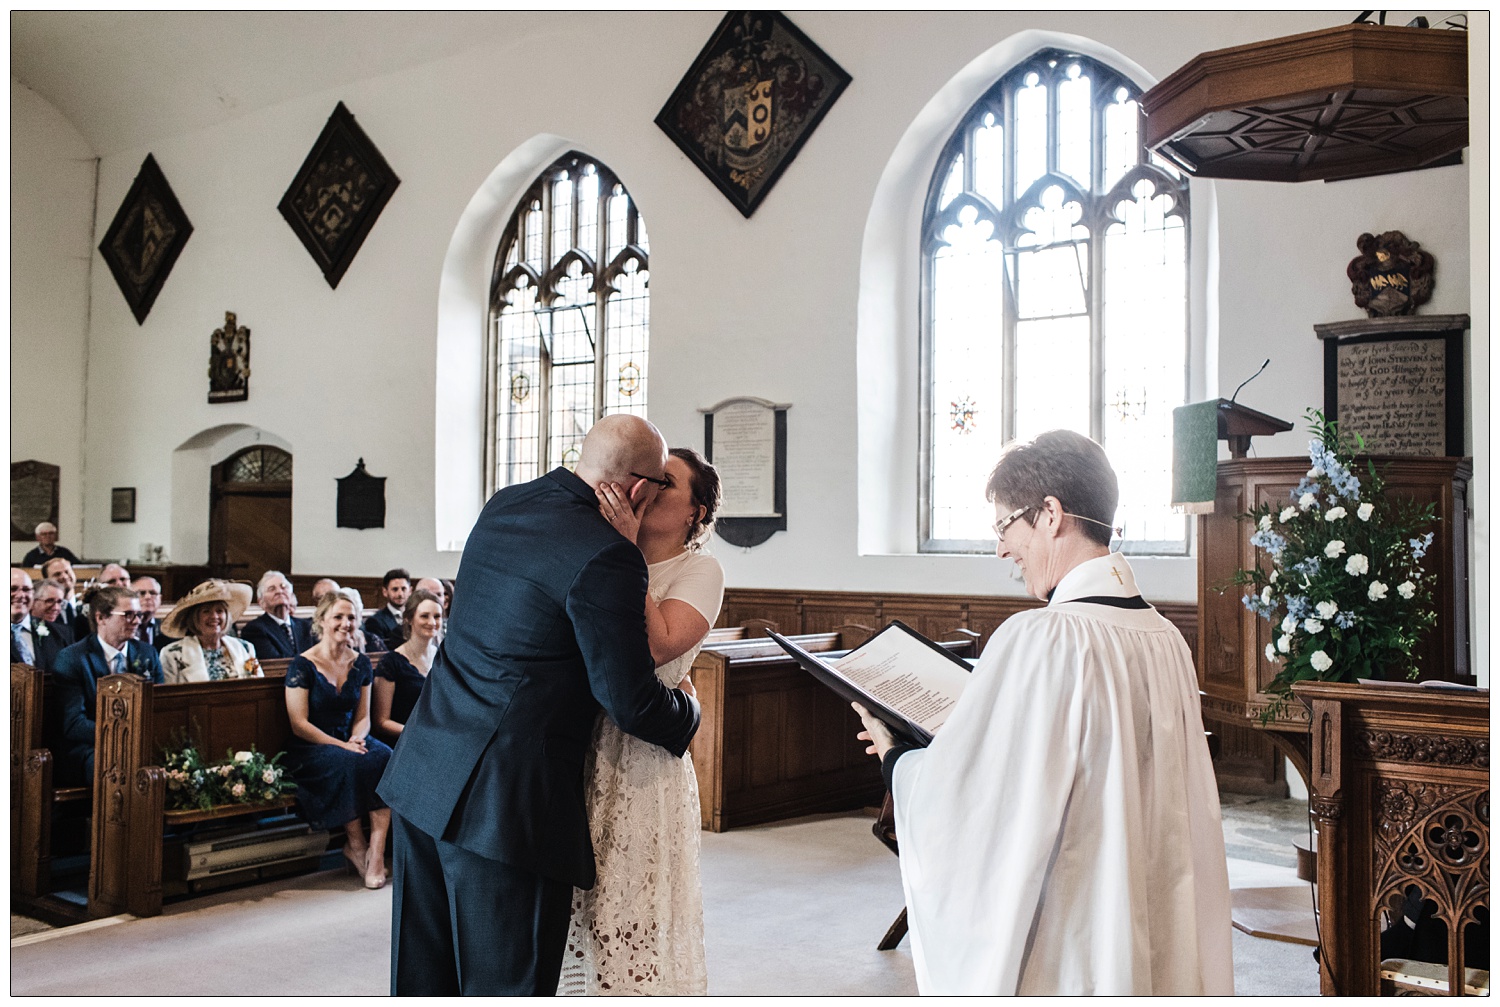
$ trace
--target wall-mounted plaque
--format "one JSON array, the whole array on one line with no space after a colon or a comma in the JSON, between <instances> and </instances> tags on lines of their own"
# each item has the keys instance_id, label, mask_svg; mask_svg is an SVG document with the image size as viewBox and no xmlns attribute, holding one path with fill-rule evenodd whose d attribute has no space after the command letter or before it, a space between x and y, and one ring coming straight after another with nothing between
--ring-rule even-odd
<instances>
[{"instance_id":1,"label":"wall-mounted plaque","mask_svg":"<svg viewBox=\"0 0 1500 1007\"><path fill-rule=\"evenodd\" d=\"M111 523L134 523L136 519L136 487L114 487L111 493Z\"/></svg>"},{"instance_id":2,"label":"wall-mounted plaque","mask_svg":"<svg viewBox=\"0 0 1500 1007\"><path fill-rule=\"evenodd\" d=\"M56 524L58 520L60 467L33 460L11 463L11 541L33 541L36 525L45 522Z\"/></svg>"},{"instance_id":3,"label":"wall-mounted plaque","mask_svg":"<svg viewBox=\"0 0 1500 1007\"><path fill-rule=\"evenodd\" d=\"M716 466L721 482L721 503L715 523L716 532L729 543L747 548L765 542L775 531L786 530L786 451L787 435L786 412L791 406L751 397L731 398L701 412L705 413L705 457Z\"/></svg>"},{"instance_id":4,"label":"wall-mounted plaque","mask_svg":"<svg viewBox=\"0 0 1500 1007\"><path fill-rule=\"evenodd\" d=\"M1430 457L1464 455L1464 391L1463 335L1470 323L1467 315L1384 317L1314 325L1325 351L1325 415L1338 422L1341 434L1363 436L1368 454Z\"/></svg>"},{"instance_id":5,"label":"wall-mounted plaque","mask_svg":"<svg viewBox=\"0 0 1500 1007\"><path fill-rule=\"evenodd\" d=\"M360 457L354 470L347 476L337 479L336 526L360 529L384 528L386 506L384 493L386 477L375 477L367 472L364 461Z\"/></svg>"},{"instance_id":6,"label":"wall-mounted plaque","mask_svg":"<svg viewBox=\"0 0 1500 1007\"><path fill-rule=\"evenodd\" d=\"M156 161L148 154L99 246L99 250L110 269L138 324L143 323L193 230L192 226Z\"/></svg>"}]
</instances>

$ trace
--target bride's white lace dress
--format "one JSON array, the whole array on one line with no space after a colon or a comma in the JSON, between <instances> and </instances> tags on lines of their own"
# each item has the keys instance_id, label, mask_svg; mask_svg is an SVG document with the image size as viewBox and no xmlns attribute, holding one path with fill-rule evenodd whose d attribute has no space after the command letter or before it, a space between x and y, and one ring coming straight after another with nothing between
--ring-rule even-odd
<instances>
[{"instance_id":1,"label":"bride's white lace dress","mask_svg":"<svg viewBox=\"0 0 1500 1007\"><path fill-rule=\"evenodd\" d=\"M623 733L602 714L596 725L592 760L586 767L586 800L597 869L597 884L589 891L575 890L571 924L558 992L565 995L704 995L707 988L699 859L700 803L691 756L676 758L664 749ZM722 596L722 570L711 556L689 552L650 567L652 598L678 597L694 605L713 625ZM656 670L660 681L674 687L686 675L702 643Z\"/></svg>"}]
</instances>

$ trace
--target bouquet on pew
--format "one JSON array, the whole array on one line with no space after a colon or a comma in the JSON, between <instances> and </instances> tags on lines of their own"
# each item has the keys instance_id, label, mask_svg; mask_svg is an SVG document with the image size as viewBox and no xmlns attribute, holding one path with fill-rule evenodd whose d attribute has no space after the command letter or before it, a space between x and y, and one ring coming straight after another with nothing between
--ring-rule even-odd
<instances>
[{"instance_id":1,"label":"bouquet on pew","mask_svg":"<svg viewBox=\"0 0 1500 1007\"><path fill-rule=\"evenodd\" d=\"M252 804L274 800L295 790L295 786L279 763L284 752L269 756L254 750L226 753L226 760L210 764L204 761L195 746L181 743L177 748L164 750L164 767L167 779L166 810L206 810L226 804Z\"/></svg>"}]
</instances>

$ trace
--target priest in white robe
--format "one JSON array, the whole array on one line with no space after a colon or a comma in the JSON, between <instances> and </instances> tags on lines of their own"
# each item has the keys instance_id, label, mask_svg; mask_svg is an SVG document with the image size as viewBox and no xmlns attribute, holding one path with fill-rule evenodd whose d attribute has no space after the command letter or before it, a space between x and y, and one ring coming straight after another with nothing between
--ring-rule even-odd
<instances>
[{"instance_id":1,"label":"priest in white robe","mask_svg":"<svg viewBox=\"0 0 1500 1007\"><path fill-rule=\"evenodd\" d=\"M884 724L857 706L891 787L918 989L929 994L1232 995L1233 989L1228 881L1217 791L1201 719L1197 683L1188 648L1177 629L1141 599L1130 565L1107 549L1118 493L1116 477L1101 447L1078 433L1055 431L1008 449L990 478L986 496L996 504L997 555L1015 561L1031 594L1048 604L1007 619L991 637L965 691L929 748L914 749L895 744Z\"/></svg>"}]
</instances>

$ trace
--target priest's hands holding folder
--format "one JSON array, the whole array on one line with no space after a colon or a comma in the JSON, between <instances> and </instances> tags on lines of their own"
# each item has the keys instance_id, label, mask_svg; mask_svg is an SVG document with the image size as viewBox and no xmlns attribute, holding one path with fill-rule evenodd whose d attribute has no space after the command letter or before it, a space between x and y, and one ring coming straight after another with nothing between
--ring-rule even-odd
<instances>
[{"instance_id":1,"label":"priest's hands holding folder","mask_svg":"<svg viewBox=\"0 0 1500 1007\"><path fill-rule=\"evenodd\" d=\"M895 744L894 738L885 723L872 714L860 703L855 702L850 704L863 723L865 730L857 735L856 739L871 742L865 750L867 754L877 755L883 760L886 754Z\"/></svg>"}]
</instances>

